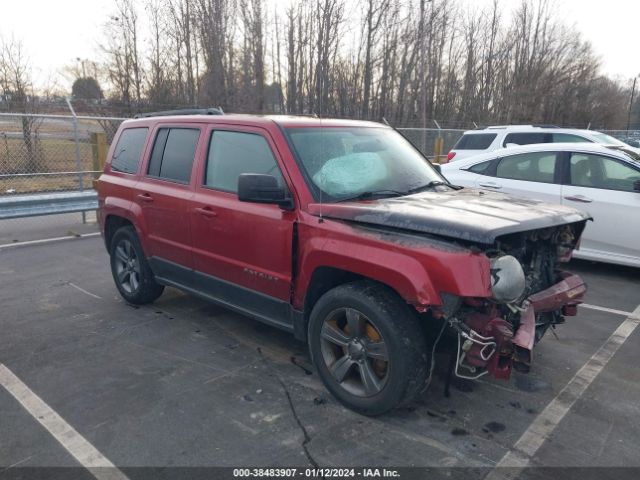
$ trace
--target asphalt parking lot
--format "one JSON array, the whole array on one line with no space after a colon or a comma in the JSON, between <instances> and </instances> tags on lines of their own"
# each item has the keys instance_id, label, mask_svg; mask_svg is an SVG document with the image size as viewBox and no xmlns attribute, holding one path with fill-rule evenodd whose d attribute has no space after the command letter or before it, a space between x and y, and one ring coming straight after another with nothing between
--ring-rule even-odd
<instances>
[{"instance_id":1,"label":"asphalt parking lot","mask_svg":"<svg viewBox=\"0 0 640 480\"><path fill-rule=\"evenodd\" d=\"M325 390L309 363L305 347L289 335L169 288L153 305L137 308L124 304L113 285L105 249L99 236L37 245L0 247L0 478L19 478L32 467L79 467L83 464L58 437L83 438L90 453L115 464L132 480L141 472L130 467L407 466L430 467L433 475L451 478L470 478L470 468L480 477L496 475L494 468L520 458L520 466L555 467L640 467L640 371L638 367L640 332L630 313L640 314L640 270L574 261L569 268L583 275L590 287L586 302L590 305L540 342L530 375L514 374L511 380L456 384L446 399L442 379L437 376L418 404L374 419L360 416L340 406ZM78 478L93 478L80 467L74 471ZM535 470L518 471L522 478L535 477ZM73 428L55 432L52 422ZM468 467L464 469L441 469L437 467Z\"/></svg>"}]
</instances>

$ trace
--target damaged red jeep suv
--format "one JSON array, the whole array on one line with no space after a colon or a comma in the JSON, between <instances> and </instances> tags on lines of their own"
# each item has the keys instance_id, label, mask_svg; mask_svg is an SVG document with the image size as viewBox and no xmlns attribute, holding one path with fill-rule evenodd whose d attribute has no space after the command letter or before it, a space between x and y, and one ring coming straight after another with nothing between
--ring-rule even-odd
<instances>
[{"instance_id":1,"label":"damaged red jeep suv","mask_svg":"<svg viewBox=\"0 0 640 480\"><path fill-rule=\"evenodd\" d=\"M451 185L414 147L392 128L376 123L288 117L171 114L124 121L114 138L103 174L98 181L100 223L117 289L128 303L152 303L169 285L287 331L308 343L312 361L327 389L343 404L363 414L375 415L412 400L426 387L436 352L450 352L451 376L474 379L486 374L507 380L513 368L525 372L531 368L533 345L551 328L575 314L586 288L580 277L558 270L558 263L568 261L589 216L566 207Z\"/></svg>"}]
</instances>

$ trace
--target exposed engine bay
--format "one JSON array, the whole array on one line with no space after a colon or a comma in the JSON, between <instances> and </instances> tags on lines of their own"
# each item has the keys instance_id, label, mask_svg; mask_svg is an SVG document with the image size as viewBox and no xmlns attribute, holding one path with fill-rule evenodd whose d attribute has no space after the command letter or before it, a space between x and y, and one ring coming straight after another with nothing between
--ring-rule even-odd
<instances>
[{"instance_id":1,"label":"exposed engine bay","mask_svg":"<svg viewBox=\"0 0 640 480\"><path fill-rule=\"evenodd\" d=\"M568 261L584 227L584 222L565 225L507 235L497 239L494 246L483 251L491 261L491 280L493 299L462 298L444 294L444 307L442 313L450 334L456 337L454 341L456 360L453 373L459 378L476 379L487 374L504 379L509 378L512 367L521 372L529 372L532 360L532 349L535 343L540 340L547 330L565 322L564 316L574 316L587 288L578 276L558 270L557 263Z\"/></svg>"}]
</instances>

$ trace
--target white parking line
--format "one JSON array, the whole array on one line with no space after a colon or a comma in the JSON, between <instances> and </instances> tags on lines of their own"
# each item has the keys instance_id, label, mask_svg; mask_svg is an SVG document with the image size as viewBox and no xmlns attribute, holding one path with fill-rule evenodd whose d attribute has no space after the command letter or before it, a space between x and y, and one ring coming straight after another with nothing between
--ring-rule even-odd
<instances>
[{"instance_id":1,"label":"white parking line","mask_svg":"<svg viewBox=\"0 0 640 480\"><path fill-rule=\"evenodd\" d=\"M86 294L97 299L101 299L103 298L86 290L78 286L71 282L68 282L68 286L69 285L74 288L81 292Z\"/></svg>"},{"instance_id":2,"label":"white parking line","mask_svg":"<svg viewBox=\"0 0 640 480\"><path fill-rule=\"evenodd\" d=\"M70 425L3 364L0 364L0 384L69 452L81 465L89 470L93 476L100 480L128 480L128 478L79 433Z\"/></svg>"},{"instance_id":3,"label":"white parking line","mask_svg":"<svg viewBox=\"0 0 640 480\"><path fill-rule=\"evenodd\" d=\"M583 307L588 309L600 311L608 313L610 313L627 317L633 316L632 312L628 312L595 305L587 304L580 304L579 307Z\"/></svg>"},{"instance_id":4,"label":"white parking line","mask_svg":"<svg viewBox=\"0 0 640 480\"><path fill-rule=\"evenodd\" d=\"M6 244L0 245L0 250L15 247L23 246L44 244L66 240L70 240L77 239L94 237L100 235L100 232L95 232L91 233L77 235L72 235L45 239L17 242Z\"/></svg>"},{"instance_id":5,"label":"white parking line","mask_svg":"<svg viewBox=\"0 0 640 480\"><path fill-rule=\"evenodd\" d=\"M486 476L484 480L512 479L518 476L524 468L530 465L531 459L548 438L575 403L582 395L619 349L640 324L640 304L622 323L599 349L537 417L509 451L503 457L497 464L495 469Z\"/></svg>"}]
</instances>

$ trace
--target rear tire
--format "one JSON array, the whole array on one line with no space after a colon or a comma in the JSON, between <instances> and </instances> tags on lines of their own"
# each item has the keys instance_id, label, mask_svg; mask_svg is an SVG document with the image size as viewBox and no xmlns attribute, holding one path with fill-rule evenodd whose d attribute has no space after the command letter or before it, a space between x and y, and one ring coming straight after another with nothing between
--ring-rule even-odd
<instances>
[{"instance_id":1,"label":"rear tire","mask_svg":"<svg viewBox=\"0 0 640 480\"><path fill-rule=\"evenodd\" d=\"M122 297L131 304L142 305L152 302L162 294L164 287L156 282L154 275L147 261L135 230L132 226L126 226L118 229L113 236L110 247L110 261L112 274L117 288Z\"/></svg>"},{"instance_id":2,"label":"rear tire","mask_svg":"<svg viewBox=\"0 0 640 480\"><path fill-rule=\"evenodd\" d=\"M309 346L312 360L325 386L343 405L364 415L375 416L412 401L420 393L425 381L429 363L426 340L415 313L397 294L387 287L373 282L359 281L336 287L321 297L311 312L308 334Z\"/></svg>"}]
</instances>

